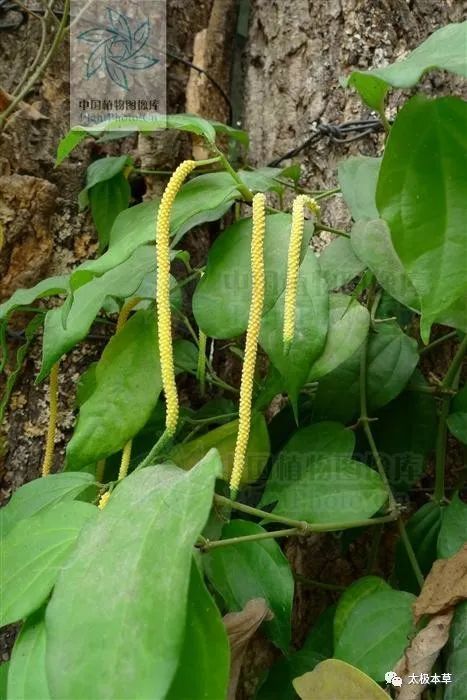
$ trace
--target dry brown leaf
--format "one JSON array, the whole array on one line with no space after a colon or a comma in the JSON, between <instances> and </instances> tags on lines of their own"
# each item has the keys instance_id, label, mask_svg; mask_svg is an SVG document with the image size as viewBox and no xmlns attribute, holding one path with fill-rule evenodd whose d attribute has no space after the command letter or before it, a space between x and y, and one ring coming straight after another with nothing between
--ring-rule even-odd
<instances>
[{"instance_id":1,"label":"dry brown leaf","mask_svg":"<svg viewBox=\"0 0 467 700\"><path fill-rule=\"evenodd\" d=\"M409 678L413 673L416 677L425 674L429 675L442 649L448 641L450 628L454 612L454 608L449 611L433 617L425 628L420 631L413 640L403 656L394 668L394 672L403 679L403 683L397 694L398 700L416 700L421 697L426 685L412 683L408 683Z\"/></svg>"},{"instance_id":2,"label":"dry brown leaf","mask_svg":"<svg viewBox=\"0 0 467 700\"><path fill-rule=\"evenodd\" d=\"M241 669L246 650L251 639L263 621L271 620L273 616L264 599L258 598L249 601L241 612L234 613L230 613L224 616L223 621L229 640L231 655L230 677L228 697L228 700L235 700L237 687Z\"/></svg>"},{"instance_id":3,"label":"dry brown leaf","mask_svg":"<svg viewBox=\"0 0 467 700\"><path fill-rule=\"evenodd\" d=\"M444 611L454 606L459 602L467 598L467 543L453 557L436 561L426 579L422 590L414 605L414 615L417 623L424 614L435 615Z\"/></svg>"},{"instance_id":4,"label":"dry brown leaf","mask_svg":"<svg viewBox=\"0 0 467 700\"><path fill-rule=\"evenodd\" d=\"M6 92L1 88L0 89L0 112L3 112L10 104L12 100L12 97Z\"/></svg>"}]
</instances>

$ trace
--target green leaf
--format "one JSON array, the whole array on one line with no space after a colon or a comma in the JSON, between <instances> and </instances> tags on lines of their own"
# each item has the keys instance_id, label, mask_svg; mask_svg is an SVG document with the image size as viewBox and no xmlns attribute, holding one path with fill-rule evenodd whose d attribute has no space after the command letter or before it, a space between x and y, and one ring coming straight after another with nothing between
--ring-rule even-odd
<instances>
[{"instance_id":1,"label":"green leaf","mask_svg":"<svg viewBox=\"0 0 467 700\"><path fill-rule=\"evenodd\" d=\"M21 486L18 490L14 492L8 504L0 510L1 534L3 538L20 521L35 515L56 504L68 501L72 501L87 489L95 483L92 474L69 472L50 475L35 480Z\"/></svg>"},{"instance_id":2,"label":"green leaf","mask_svg":"<svg viewBox=\"0 0 467 700\"><path fill-rule=\"evenodd\" d=\"M395 250L387 223L381 219L371 221L359 221L354 225L351 235L351 244L357 255L372 271L380 284L388 294L402 304L419 313L421 305L417 291L410 280L404 267ZM464 298L455 300L451 306L437 315L435 320L438 323L467 331L467 303Z\"/></svg>"},{"instance_id":3,"label":"green leaf","mask_svg":"<svg viewBox=\"0 0 467 700\"><path fill-rule=\"evenodd\" d=\"M438 539L437 548L437 558L449 558L455 555L459 551L466 541L467 523L467 506L460 498L457 492L452 499L450 504L444 509L443 514L441 528Z\"/></svg>"},{"instance_id":4,"label":"green leaf","mask_svg":"<svg viewBox=\"0 0 467 700\"><path fill-rule=\"evenodd\" d=\"M283 377L285 388L291 397L293 403L296 404L299 392L306 381L311 367L324 350L328 328L328 317L329 297L317 260L313 252L309 250L306 254L300 269L297 294L295 336L290 348L284 352L283 335L285 292L281 294L272 309L263 316L261 330L260 343L269 356L273 364Z\"/></svg>"},{"instance_id":5,"label":"green leaf","mask_svg":"<svg viewBox=\"0 0 467 700\"><path fill-rule=\"evenodd\" d=\"M296 481L302 479L307 470L316 463L328 456L330 465L334 463L334 458L351 458L355 447L355 434L338 423L324 422L314 424L296 431L279 454L273 465L261 502L262 506L274 503L279 497L283 490Z\"/></svg>"},{"instance_id":6,"label":"green leaf","mask_svg":"<svg viewBox=\"0 0 467 700\"><path fill-rule=\"evenodd\" d=\"M248 601L257 598L264 598L274 615L273 619L264 625L266 633L276 645L285 653L289 650L291 639L291 620L294 589L294 579L288 562L277 542L271 538L257 541L239 543L214 549L206 554L203 559L209 580L224 600L229 612L242 610ZM223 527L221 539L225 539L264 534L265 530L257 524L242 520L234 520Z\"/></svg>"},{"instance_id":7,"label":"green leaf","mask_svg":"<svg viewBox=\"0 0 467 700\"><path fill-rule=\"evenodd\" d=\"M60 165L63 161L86 137L91 136L97 137L106 132L128 132L124 136L134 131L152 133L159 130L173 129L191 132L204 137L209 143L215 143L216 133L214 126L208 121L198 116L187 114L174 114L170 115L159 115L149 120L138 118L129 118L104 121L95 126L87 128L80 126L75 126L60 142L58 147L56 165Z\"/></svg>"},{"instance_id":8,"label":"green leaf","mask_svg":"<svg viewBox=\"0 0 467 700\"><path fill-rule=\"evenodd\" d=\"M363 465L350 459L354 444L354 435L337 424L322 423L297 431L281 453L273 468L261 501L262 506L278 501L274 509L275 514L286 515L291 518L324 524L340 524L368 518L376 512L386 501L387 495L380 478L376 472Z\"/></svg>"},{"instance_id":9,"label":"green leaf","mask_svg":"<svg viewBox=\"0 0 467 700\"><path fill-rule=\"evenodd\" d=\"M238 419L227 423L206 433L192 441L176 445L170 453L170 457L173 462L183 469L191 469L209 449L216 448L219 453L223 466L223 477L225 481L229 481L233 465L233 459L238 430ZM256 481L261 474L268 461L270 453L269 437L266 422L262 414L256 412L252 418L249 441L246 455L245 466L242 478L242 484L247 484Z\"/></svg>"},{"instance_id":10,"label":"green leaf","mask_svg":"<svg viewBox=\"0 0 467 700\"><path fill-rule=\"evenodd\" d=\"M398 396L408 383L418 363L419 359L417 342L402 332L399 326L395 323L384 323L379 326L377 332L371 335L368 351L368 372L367 391L369 399L369 404L373 409L383 406Z\"/></svg>"},{"instance_id":11,"label":"green leaf","mask_svg":"<svg viewBox=\"0 0 467 700\"><path fill-rule=\"evenodd\" d=\"M464 387L454 398L451 404L450 414L448 417L447 422L450 432L462 443L467 444L467 387Z\"/></svg>"},{"instance_id":12,"label":"green leaf","mask_svg":"<svg viewBox=\"0 0 467 700\"><path fill-rule=\"evenodd\" d=\"M142 700L164 700L175 676L183 645L193 547L207 520L212 502L215 480L220 468L218 455L213 450L192 471L184 472L170 465L160 465L135 472L121 482L97 520L84 531L72 556L57 581L46 615L47 641L47 670L52 699L80 700L89 696L90 688L95 697L124 697Z\"/></svg>"},{"instance_id":13,"label":"green leaf","mask_svg":"<svg viewBox=\"0 0 467 700\"><path fill-rule=\"evenodd\" d=\"M206 272L197 287L193 299L193 311L198 325L210 338L231 338L242 334L247 329L251 294L251 267L250 256L252 226L251 217L237 222L227 228L216 240L209 253ZM287 214L274 214L266 217L265 252L265 262L266 288L264 308L264 315L270 310L285 289L287 272L287 261L291 222L291 216ZM313 231L313 225L309 221L305 228L305 234L302 249L302 257L304 257Z\"/></svg>"},{"instance_id":14,"label":"green leaf","mask_svg":"<svg viewBox=\"0 0 467 700\"><path fill-rule=\"evenodd\" d=\"M467 40L467 22L456 24L450 24L437 30L425 41L403 59L385 67L373 69L365 72L355 71L347 78L346 83L355 87L360 93L363 99L371 108L378 109L390 85L397 88L406 88L414 86L426 72L435 69L448 71L462 76L467 77L467 70L465 58L465 48Z\"/></svg>"},{"instance_id":15,"label":"green leaf","mask_svg":"<svg viewBox=\"0 0 467 700\"><path fill-rule=\"evenodd\" d=\"M47 314L45 319L41 370L37 379L38 383L45 378L53 365L79 342L86 337L96 317L108 299L125 299L142 295L151 298L155 297L155 274L156 260L153 246L142 246L136 250L128 260L100 277L95 278L79 287L68 300L64 306L51 309ZM178 293L172 279L172 302L176 307L178 299ZM154 283L151 288L142 288L148 275Z\"/></svg>"},{"instance_id":16,"label":"green leaf","mask_svg":"<svg viewBox=\"0 0 467 700\"><path fill-rule=\"evenodd\" d=\"M367 353L367 392L369 409L373 411L390 402L401 393L408 383L419 360L416 342L404 334L396 323L385 323L378 326L378 332L369 334ZM357 352L320 380L314 406L315 419L331 419L347 422L357 418L360 406L360 379L362 347ZM341 343L345 343L344 336Z\"/></svg>"},{"instance_id":17,"label":"green leaf","mask_svg":"<svg viewBox=\"0 0 467 700\"><path fill-rule=\"evenodd\" d=\"M364 271L365 265L355 254L348 238L338 237L329 244L320 255L319 260L319 264L322 275L326 281L329 290L337 289L347 284Z\"/></svg>"},{"instance_id":18,"label":"green leaf","mask_svg":"<svg viewBox=\"0 0 467 700\"><path fill-rule=\"evenodd\" d=\"M2 566L0 570L0 579L2 594L2 605L0 611L0 627L25 618L39 608L51 591L58 573L70 554L83 525L97 514L97 509L88 503L80 502L68 502L55 505L29 518L21 519L2 540Z\"/></svg>"},{"instance_id":19,"label":"green leaf","mask_svg":"<svg viewBox=\"0 0 467 700\"><path fill-rule=\"evenodd\" d=\"M184 641L176 674L165 700L181 700L181 698L199 698L205 700L219 700L226 697L229 683L230 651L228 638L219 611L206 587L197 565L193 561L189 587Z\"/></svg>"},{"instance_id":20,"label":"green leaf","mask_svg":"<svg viewBox=\"0 0 467 700\"><path fill-rule=\"evenodd\" d=\"M329 319L329 329L325 347L321 356L313 365L309 374L308 381L312 382L328 374L352 356L365 340L368 332L370 320L367 309L348 296L341 294L334 294L330 296Z\"/></svg>"},{"instance_id":21,"label":"green leaf","mask_svg":"<svg viewBox=\"0 0 467 700\"><path fill-rule=\"evenodd\" d=\"M376 205L376 189L382 158L359 156L352 156L340 162L338 168L338 180L344 200L350 209L354 221L378 218L379 214Z\"/></svg>"},{"instance_id":22,"label":"green leaf","mask_svg":"<svg viewBox=\"0 0 467 700\"><path fill-rule=\"evenodd\" d=\"M411 543L423 576L427 575L437 557L437 544L442 522L443 510L441 506L433 502L426 503L410 517L406 524L407 535ZM395 567L395 574L399 587L415 594L419 594L420 588L416 578L403 541L399 539L396 550Z\"/></svg>"},{"instance_id":23,"label":"green leaf","mask_svg":"<svg viewBox=\"0 0 467 700\"><path fill-rule=\"evenodd\" d=\"M173 237L172 245L176 245L186 232L198 225L217 220L225 214L240 195L237 188L237 184L228 173L214 173L197 176L184 184L177 196L171 214L171 233ZM85 262L72 274L72 288L79 286L80 275L84 272L89 276L101 275L127 260L132 253L141 245L155 242L155 230L159 203L157 199L127 209L118 215L110 233L109 250L98 259Z\"/></svg>"},{"instance_id":24,"label":"green leaf","mask_svg":"<svg viewBox=\"0 0 467 700\"><path fill-rule=\"evenodd\" d=\"M416 596L400 591L391 590L376 592L360 600L353 609L340 636L335 652L335 657L355 666L378 682L384 681L385 673L393 668L402 655L408 643L409 636L415 632L412 611L412 605Z\"/></svg>"},{"instance_id":25,"label":"green leaf","mask_svg":"<svg viewBox=\"0 0 467 700\"><path fill-rule=\"evenodd\" d=\"M121 155L123 156L105 157L97 160L90 164L87 170L86 177L86 186L81 192L79 196L80 207L83 209L89 204L88 199L89 191L97 185L107 181L112 180L124 170L127 165L132 162L128 155Z\"/></svg>"},{"instance_id":26,"label":"green leaf","mask_svg":"<svg viewBox=\"0 0 467 700\"><path fill-rule=\"evenodd\" d=\"M15 642L12 653L8 678L8 697L12 700L51 700L47 681L45 660L46 650L46 634L44 620L44 611L40 610L27 619Z\"/></svg>"},{"instance_id":27,"label":"green leaf","mask_svg":"<svg viewBox=\"0 0 467 700\"><path fill-rule=\"evenodd\" d=\"M162 389L156 326L154 316L154 310L139 311L132 316L122 330L109 341L96 368L96 388L88 400L82 405L74 434L67 448L67 468L77 471L118 451L143 428L156 404Z\"/></svg>"},{"instance_id":28,"label":"green leaf","mask_svg":"<svg viewBox=\"0 0 467 700\"><path fill-rule=\"evenodd\" d=\"M252 192L261 192L274 191L280 193L284 190L284 185L278 182L278 178L286 178L288 177L287 173L290 168L282 168L264 167L251 170L240 170L238 173L242 180Z\"/></svg>"},{"instance_id":29,"label":"green leaf","mask_svg":"<svg viewBox=\"0 0 467 700\"><path fill-rule=\"evenodd\" d=\"M406 492L418 481L425 471L428 456L433 451L436 439L437 415L437 406L434 397L421 393L409 391L403 393L396 399L381 410L377 415L378 419L372 427L374 438L383 461L391 485L396 492Z\"/></svg>"},{"instance_id":30,"label":"green leaf","mask_svg":"<svg viewBox=\"0 0 467 700\"><path fill-rule=\"evenodd\" d=\"M385 700L388 696L383 690L366 675L357 669L344 662L334 659L322 661L313 671L294 680L294 686L302 700L327 700L348 700L353 697L363 700Z\"/></svg>"},{"instance_id":31,"label":"green leaf","mask_svg":"<svg viewBox=\"0 0 467 700\"><path fill-rule=\"evenodd\" d=\"M465 220L465 200L467 193L467 103L455 98L428 99L418 96L410 100L399 113L388 140L378 181L377 202L381 217L389 224L394 247L420 299L422 316L421 333L424 341L428 342L432 323L467 291L467 284L464 261L467 255L467 242L464 234Z\"/></svg>"},{"instance_id":32,"label":"green leaf","mask_svg":"<svg viewBox=\"0 0 467 700\"><path fill-rule=\"evenodd\" d=\"M248 147L249 143L249 138L248 133L240 129L234 128L228 125L214 120L210 120L211 125L213 126L217 134L224 134L237 141L244 146Z\"/></svg>"},{"instance_id":33,"label":"green leaf","mask_svg":"<svg viewBox=\"0 0 467 700\"><path fill-rule=\"evenodd\" d=\"M89 192L89 201L93 219L99 238L100 250L105 249L108 245L110 237L110 232L117 217L120 213L128 208L131 196L131 189L127 179L122 172L113 178L100 183L94 186Z\"/></svg>"},{"instance_id":34,"label":"green leaf","mask_svg":"<svg viewBox=\"0 0 467 700\"><path fill-rule=\"evenodd\" d=\"M23 306L28 306L38 299L61 294L68 292L69 288L69 280L68 276L57 276L42 281L33 287L28 289L19 289L6 301L0 305L0 321L7 318L17 309Z\"/></svg>"},{"instance_id":35,"label":"green leaf","mask_svg":"<svg viewBox=\"0 0 467 700\"><path fill-rule=\"evenodd\" d=\"M278 496L278 505L273 509L274 514L290 517L299 520L306 520L315 524L335 525L338 530L340 525L369 518L381 508L387 499L387 493L378 474L363 464L346 458L336 458L331 467L329 457L320 457L300 475L300 479L283 487Z\"/></svg>"},{"instance_id":36,"label":"green leaf","mask_svg":"<svg viewBox=\"0 0 467 700\"><path fill-rule=\"evenodd\" d=\"M381 578L376 576L365 576L352 583L344 592L340 598L337 607L334 618L334 645L337 647L340 638L347 623L348 619L356 605L364 598L380 590L391 590L389 585Z\"/></svg>"},{"instance_id":37,"label":"green leaf","mask_svg":"<svg viewBox=\"0 0 467 700\"><path fill-rule=\"evenodd\" d=\"M385 100L389 89L387 83L375 75L359 72L353 72L345 84L356 89L360 94L364 102L372 109L380 113L383 113Z\"/></svg>"},{"instance_id":38,"label":"green leaf","mask_svg":"<svg viewBox=\"0 0 467 700\"><path fill-rule=\"evenodd\" d=\"M463 602L457 607L454 617L450 632L450 638L447 649L448 654L446 671L451 674L451 683L447 684L444 696L444 700L462 700L465 695L465 689L467 681L467 637L466 633L467 625L467 602Z\"/></svg>"}]
</instances>

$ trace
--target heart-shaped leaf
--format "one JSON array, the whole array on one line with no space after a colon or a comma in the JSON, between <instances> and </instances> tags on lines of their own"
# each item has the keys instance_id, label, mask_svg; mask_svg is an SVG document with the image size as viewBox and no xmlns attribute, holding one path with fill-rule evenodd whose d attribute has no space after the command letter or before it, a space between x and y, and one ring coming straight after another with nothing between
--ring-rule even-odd
<instances>
[{"instance_id":1,"label":"heart-shaped leaf","mask_svg":"<svg viewBox=\"0 0 467 700\"><path fill-rule=\"evenodd\" d=\"M376 207L376 189L381 163L381 158L377 158L365 156L352 156L339 163L338 170L338 179L344 200L350 209L352 216L355 221L368 219L374 219L378 217L378 211Z\"/></svg>"},{"instance_id":2,"label":"heart-shaped leaf","mask_svg":"<svg viewBox=\"0 0 467 700\"><path fill-rule=\"evenodd\" d=\"M366 266L355 254L350 241L348 238L338 237L329 244L320 255L319 262L321 273L325 280L329 290L338 289L351 281L363 272Z\"/></svg>"},{"instance_id":3,"label":"heart-shaped leaf","mask_svg":"<svg viewBox=\"0 0 467 700\"><path fill-rule=\"evenodd\" d=\"M294 482L301 479L309 466L328 457L331 465L337 457L351 458L355 447L355 434L340 424L328 422L314 424L296 431L279 454L273 465L261 502L262 505L268 505L275 502L283 491Z\"/></svg>"},{"instance_id":4,"label":"heart-shaped leaf","mask_svg":"<svg viewBox=\"0 0 467 700\"><path fill-rule=\"evenodd\" d=\"M382 578L375 576L365 576L352 583L344 592L339 600L334 617L334 646L337 646L340 637L347 623L347 621L355 606L364 598L380 590L390 590L390 586Z\"/></svg>"},{"instance_id":5,"label":"heart-shaped leaf","mask_svg":"<svg viewBox=\"0 0 467 700\"><path fill-rule=\"evenodd\" d=\"M308 381L314 381L328 374L338 367L355 353L365 340L368 332L370 320L368 311L356 301L343 294L334 294L330 296L329 317L329 331L323 352L313 365L310 371Z\"/></svg>"},{"instance_id":6,"label":"heart-shaped leaf","mask_svg":"<svg viewBox=\"0 0 467 700\"><path fill-rule=\"evenodd\" d=\"M393 668L402 655L408 643L408 638L415 630L412 611L412 607L415 597L409 593L394 590L386 591L382 590L365 597L356 604L350 614L339 638L335 653L335 657L355 666L378 682L384 681L386 672Z\"/></svg>"},{"instance_id":7,"label":"heart-shaped leaf","mask_svg":"<svg viewBox=\"0 0 467 700\"><path fill-rule=\"evenodd\" d=\"M437 30L426 40L404 58L388 66L363 72L355 71L346 79L345 83L356 88L366 103L374 109L379 109L389 86L400 88L408 88L416 84L427 71L435 69L444 70L467 77L467 71L465 57L465 47L467 40L467 22L455 24L450 24Z\"/></svg>"}]
</instances>

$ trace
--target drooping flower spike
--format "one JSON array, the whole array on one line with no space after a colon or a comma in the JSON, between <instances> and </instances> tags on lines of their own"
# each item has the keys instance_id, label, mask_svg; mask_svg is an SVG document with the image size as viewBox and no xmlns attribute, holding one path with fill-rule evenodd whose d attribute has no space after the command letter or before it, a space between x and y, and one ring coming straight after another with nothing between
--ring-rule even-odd
<instances>
[{"instance_id":1,"label":"drooping flower spike","mask_svg":"<svg viewBox=\"0 0 467 700\"><path fill-rule=\"evenodd\" d=\"M264 252L264 241L266 224L265 209L266 202L264 194L257 194L253 199L251 254L252 290L241 383L239 409L239 425L234 455L234 459L230 485L231 495L235 499L240 485L245 465L246 454L250 435L253 390L258 344L264 303L265 287Z\"/></svg>"},{"instance_id":2,"label":"drooping flower spike","mask_svg":"<svg viewBox=\"0 0 467 700\"><path fill-rule=\"evenodd\" d=\"M305 221L304 217L306 208L310 209L315 215L319 214L320 208L316 201L307 195L299 195L293 202L291 234L289 244L286 288L285 292L283 338L284 351L287 352L294 338L295 333L296 315L296 308L298 284L300 265L300 256L303 238L304 227Z\"/></svg>"},{"instance_id":3,"label":"drooping flower spike","mask_svg":"<svg viewBox=\"0 0 467 700\"><path fill-rule=\"evenodd\" d=\"M54 447L56 431L58 412L59 375L59 363L57 362L52 368L50 372L49 383L49 418L46 442L45 453L42 468L42 477L46 477L50 474L52 466L54 453Z\"/></svg>"},{"instance_id":4,"label":"drooping flower spike","mask_svg":"<svg viewBox=\"0 0 467 700\"><path fill-rule=\"evenodd\" d=\"M198 163L192 160L186 160L174 172L165 190L160 203L157 221L156 244L157 266L157 290L156 295L158 336L162 381L163 388L166 401L166 429L167 437L174 437L177 428L179 413L179 406L176 386L172 339L172 327L170 297L170 221L172 208L177 194L188 175L197 167Z\"/></svg>"}]
</instances>

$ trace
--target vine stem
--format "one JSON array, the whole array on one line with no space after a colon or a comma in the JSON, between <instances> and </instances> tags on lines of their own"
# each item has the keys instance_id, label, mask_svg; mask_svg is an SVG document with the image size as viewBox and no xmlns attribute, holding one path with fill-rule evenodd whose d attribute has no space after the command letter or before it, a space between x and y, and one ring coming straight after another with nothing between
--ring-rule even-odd
<instances>
[{"instance_id":1,"label":"vine stem","mask_svg":"<svg viewBox=\"0 0 467 700\"><path fill-rule=\"evenodd\" d=\"M274 539L299 535L302 533L296 528L287 529L274 531L245 536L214 541L207 540L197 546L204 552L227 546L236 545L244 543L269 539Z\"/></svg>"},{"instance_id":2,"label":"vine stem","mask_svg":"<svg viewBox=\"0 0 467 700\"><path fill-rule=\"evenodd\" d=\"M316 230L320 231L324 231L332 233L342 237L349 238L350 240L350 234L342 230L334 228L320 222L315 222L314 226Z\"/></svg>"},{"instance_id":3,"label":"vine stem","mask_svg":"<svg viewBox=\"0 0 467 700\"><path fill-rule=\"evenodd\" d=\"M445 498L445 482L447 439L447 420L450 411L452 396L449 395L443 398L441 408L438 426L436 446L435 471L435 483L434 498L435 502L439 504L443 502ZM458 384L460 372L463 360L467 350L467 333L461 342L452 362L441 385L441 389L444 391L454 390Z\"/></svg>"},{"instance_id":4,"label":"vine stem","mask_svg":"<svg viewBox=\"0 0 467 700\"><path fill-rule=\"evenodd\" d=\"M238 189L247 202L252 202L253 198L253 194L240 177L221 150L214 146L214 150L217 154L217 158L221 163L226 171L230 174L238 186Z\"/></svg>"},{"instance_id":5,"label":"vine stem","mask_svg":"<svg viewBox=\"0 0 467 700\"><path fill-rule=\"evenodd\" d=\"M394 520L397 520L399 530L416 578L421 588L424 582L423 576L411 543L407 535L404 523L400 515L397 503L395 499L371 429L370 420L368 413L367 390L367 370L368 348L368 335L363 346L360 370L360 418L359 422L362 426L378 471L387 492L390 512L394 514ZM377 310L374 307L379 301L373 302L373 296L370 292L369 307L370 305L372 314Z\"/></svg>"},{"instance_id":6,"label":"vine stem","mask_svg":"<svg viewBox=\"0 0 467 700\"><path fill-rule=\"evenodd\" d=\"M311 523L304 521L295 520L249 506L219 495L215 495L214 500L216 504L271 522L284 524L297 531L295 534L301 536L310 534L316 532L330 532L381 524L393 521L397 519L398 515L396 512L383 517L349 522L323 523Z\"/></svg>"}]
</instances>

